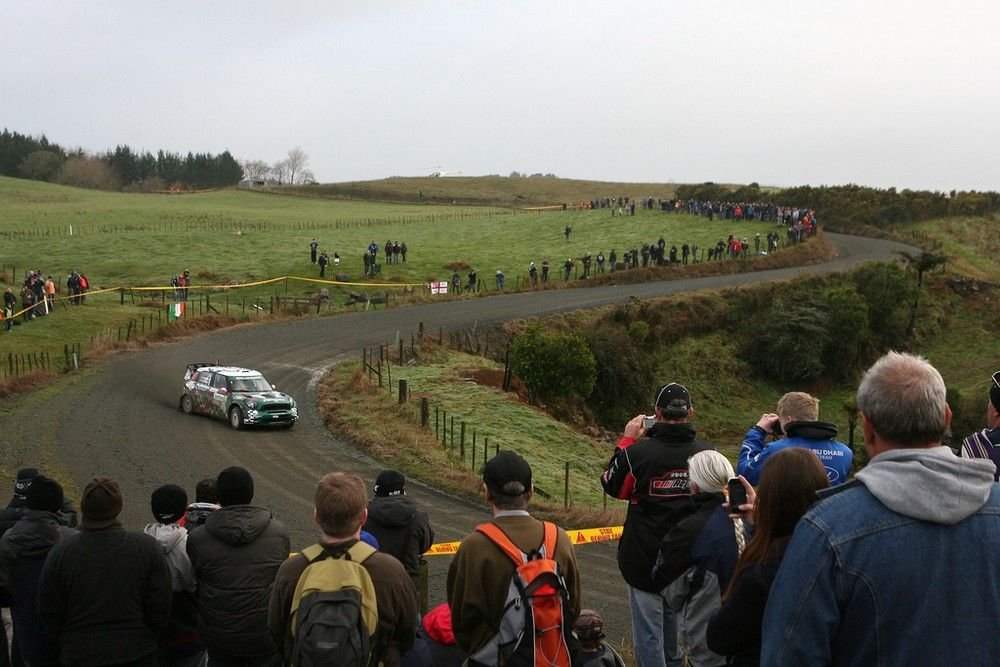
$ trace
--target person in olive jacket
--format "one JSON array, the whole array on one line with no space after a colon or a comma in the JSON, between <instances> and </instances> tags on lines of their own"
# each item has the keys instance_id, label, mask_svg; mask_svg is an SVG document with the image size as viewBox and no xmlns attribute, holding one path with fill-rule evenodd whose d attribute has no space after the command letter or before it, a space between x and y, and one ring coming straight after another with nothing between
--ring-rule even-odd
<instances>
[{"instance_id":1,"label":"person in olive jacket","mask_svg":"<svg viewBox=\"0 0 1000 667\"><path fill-rule=\"evenodd\" d=\"M217 499L222 508L209 516L203 525L192 531L188 537L187 548L199 590L199 628L207 648L209 660L213 665L269 665L277 660L277 649L268 631L267 622L268 602L277 571L290 552L290 539L284 526L274 518L270 510L250 505L254 492L253 478L245 468L234 466L221 471L216 480Z\"/></svg>"}]
</instances>

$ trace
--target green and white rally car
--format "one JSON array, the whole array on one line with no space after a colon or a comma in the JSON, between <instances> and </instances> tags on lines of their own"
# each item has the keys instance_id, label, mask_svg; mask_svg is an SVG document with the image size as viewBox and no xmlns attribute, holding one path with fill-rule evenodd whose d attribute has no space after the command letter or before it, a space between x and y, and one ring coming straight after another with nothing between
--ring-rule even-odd
<instances>
[{"instance_id":1,"label":"green and white rally car","mask_svg":"<svg viewBox=\"0 0 1000 667\"><path fill-rule=\"evenodd\" d=\"M244 368L223 366L213 363L189 363L186 368L184 389L179 401L180 410L186 414L202 413L228 420L230 425L237 430L250 425L267 425L292 428L298 418L296 403L289 395L275 390L260 372Z\"/></svg>"}]
</instances>

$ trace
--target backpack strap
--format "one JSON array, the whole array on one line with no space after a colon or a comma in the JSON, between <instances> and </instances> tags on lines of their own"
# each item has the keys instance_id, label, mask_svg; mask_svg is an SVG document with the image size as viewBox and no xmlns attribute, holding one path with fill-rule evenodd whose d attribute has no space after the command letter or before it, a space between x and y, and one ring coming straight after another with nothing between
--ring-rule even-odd
<instances>
[{"instance_id":1,"label":"backpack strap","mask_svg":"<svg viewBox=\"0 0 1000 667\"><path fill-rule=\"evenodd\" d=\"M487 522L477 526L475 530L483 534L488 538L518 566L526 562L526 556L495 523Z\"/></svg>"},{"instance_id":2,"label":"backpack strap","mask_svg":"<svg viewBox=\"0 0 1000 667\"><path fill-rule=\"evenodd\" d=\"M544 551L544 557L551 559L554 559L555 552L558 533L556 525L553 523L545 521L543 525L544 532L543 537L542 548Z\"/></svg>"},{"instance_id":3,"label":"backpack strap","mask_svg":"<svg viewBox=\"0 0 1000 667\"><path fill-rule=\"evenodd\" d=\"M342 558L346 556L348 560L359 564L365 561L369 557L377 551L372 546L360 540L338 557ZM310 564L329 556L323 555L329 545L318 543L302 550L301 554L307 559Z\"/></svg>"}]
</instances>

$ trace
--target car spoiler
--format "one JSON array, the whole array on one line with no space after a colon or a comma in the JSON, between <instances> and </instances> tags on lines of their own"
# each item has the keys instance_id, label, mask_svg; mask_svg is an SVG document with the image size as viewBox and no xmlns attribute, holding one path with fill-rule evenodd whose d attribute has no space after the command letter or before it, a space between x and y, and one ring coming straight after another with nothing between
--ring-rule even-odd
<instances>
[{"instance_id":1,"label":"car spoiler","mask_svg":"<svg viewBox=\"0 0 1000 667\"><path fill-rule=\"evenodd\" d=\"M186 364L185 380L189 379L193 373L201 368L205 367L214 366L219 366L218 362L196 362Z\"/></svg>"}]
</instances>

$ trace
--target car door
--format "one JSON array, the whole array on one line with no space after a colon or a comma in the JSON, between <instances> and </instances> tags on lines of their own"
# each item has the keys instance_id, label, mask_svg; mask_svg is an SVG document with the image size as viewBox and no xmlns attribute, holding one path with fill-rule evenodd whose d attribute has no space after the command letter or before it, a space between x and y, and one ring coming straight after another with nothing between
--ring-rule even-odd
<instances>
[{"instance_id":1,"label":"car door","mask_svg":"<svg viewBox=\"0 0 1000 667\"><path fill-rule=\"evenodd\" d=\"M229 397L228 378L219 372L213 375L210 389L211 393L212 413L223 417L227 417L228 395Z\"/></svg>"},{"instance_id":2,"label":"car door","mask_svg":"<svg viewBox=\"0 0 1000 667\"><path fill-rule=\"evenodd\" d=\"M193 375L190 384L197 411L203 413L211 413L211 384L213 373L208 371L200 370Z\"/></svg>"}]
</instances>

